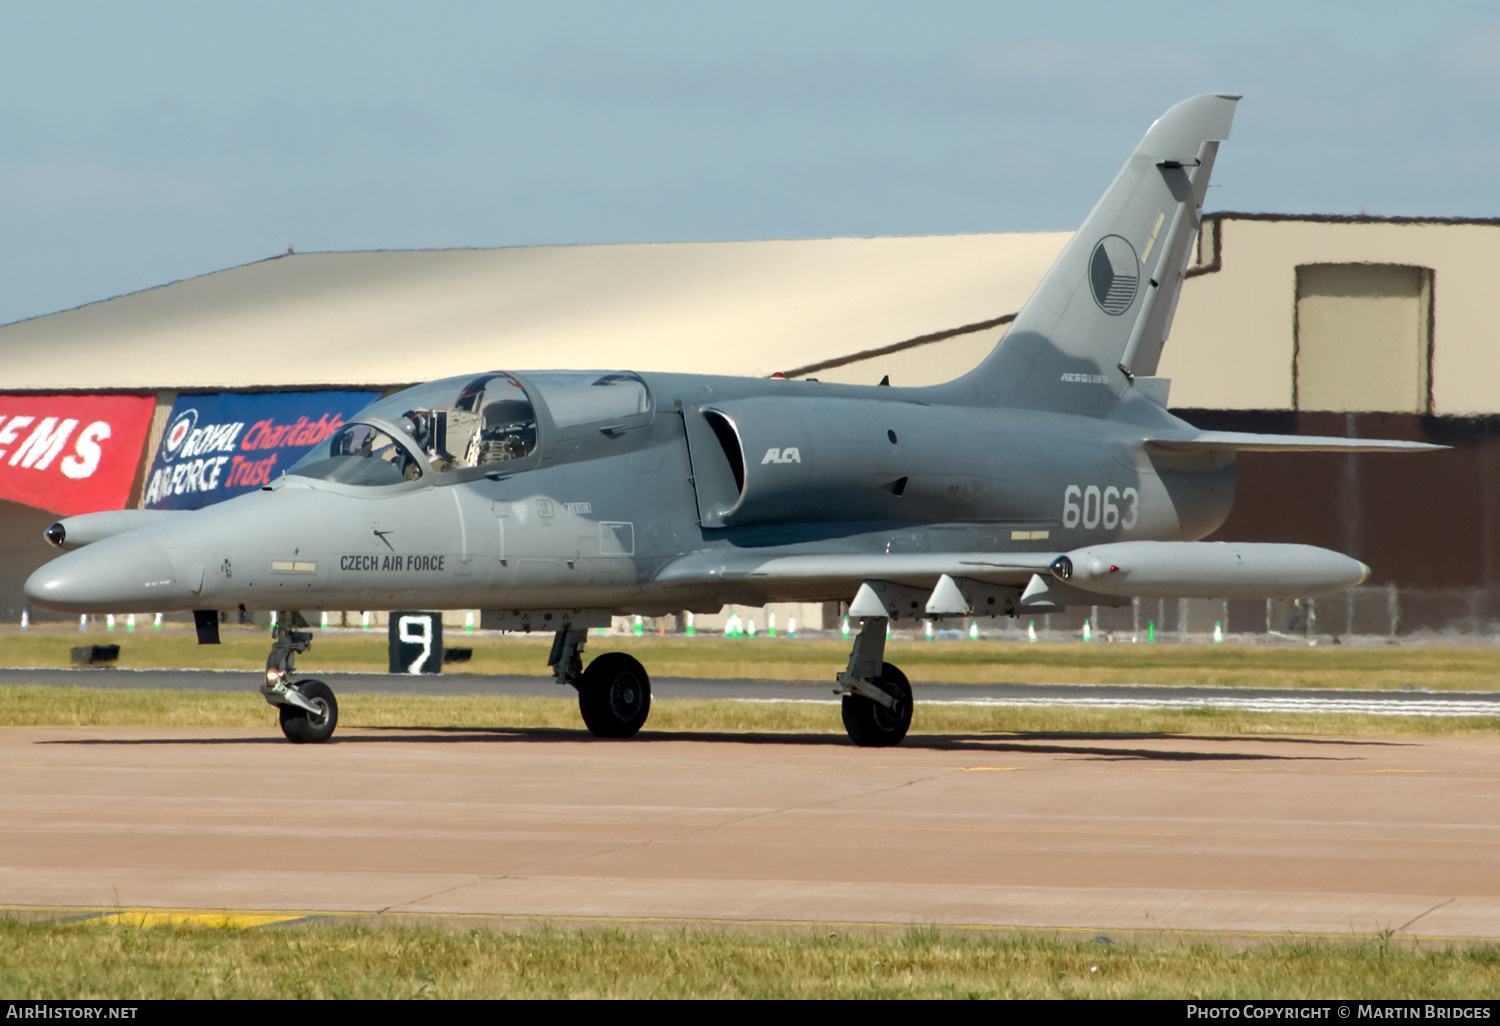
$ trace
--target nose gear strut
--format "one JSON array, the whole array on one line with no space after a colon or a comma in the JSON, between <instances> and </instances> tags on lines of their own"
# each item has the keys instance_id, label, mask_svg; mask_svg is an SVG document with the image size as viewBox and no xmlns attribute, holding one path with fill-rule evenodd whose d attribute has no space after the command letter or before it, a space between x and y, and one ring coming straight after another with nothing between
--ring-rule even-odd
<instances>
[{"instance_id":1,"label":"nose gear strut","mask_svg":"<svg viewBox=\"0 0 1500 1026\"><path fill-rule=\"evenodd\" d=\"M271 651L267 659L264 678L259 690L269 704L280 707L280 721L284 733L293 743L320 742L330 738L337 724L337 702L331 689L323 682L312 680L293 681L296 654L310 650L312 638L311 631L295 629L310 627L299 611L278 612Z\"/></svg>"}]
</instances>

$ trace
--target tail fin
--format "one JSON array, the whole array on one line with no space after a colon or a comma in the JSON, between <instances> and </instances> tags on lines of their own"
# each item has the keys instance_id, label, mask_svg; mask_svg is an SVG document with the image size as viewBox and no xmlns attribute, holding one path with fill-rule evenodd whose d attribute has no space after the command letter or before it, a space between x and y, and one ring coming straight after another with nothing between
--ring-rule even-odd
<instances>
[{"instance_id":1,"label":"tail fin","mask_svg":"<svg viewBox=\"0 0 1500 1026\"><path fill-rule=\"evenodd\" d=\"M1219 141L1228 137L1238 96L1207 94L1174 105L1153 124L1117 176L1018 315L999 346L972 372L948 386L968 401L1106 416L1135 376L1153 375L1173 317Z\"/></svg>"}]
</instances>

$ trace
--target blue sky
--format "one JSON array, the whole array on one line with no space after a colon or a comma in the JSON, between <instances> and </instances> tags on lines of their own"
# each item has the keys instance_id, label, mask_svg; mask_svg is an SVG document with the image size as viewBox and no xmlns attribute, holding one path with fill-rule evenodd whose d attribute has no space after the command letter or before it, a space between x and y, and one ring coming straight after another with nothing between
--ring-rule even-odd
<instances>
[{"instance_id":1,"label":"blue sky","mask_svg":"<svg viewBox=\"0 0 1500 1026\"><path fill-rule=\"evenodd\" d=\"M0 324L284 252L328 250L981 232L1075 228L1152 119L1178 99L1208 90L1244 93L1232 138L1221 153L1209 209L1459 216L1500 216L1500 9L1492 3L1022 3L907 2L475 3L0 3Z\"/></svg>"}]
</instances>

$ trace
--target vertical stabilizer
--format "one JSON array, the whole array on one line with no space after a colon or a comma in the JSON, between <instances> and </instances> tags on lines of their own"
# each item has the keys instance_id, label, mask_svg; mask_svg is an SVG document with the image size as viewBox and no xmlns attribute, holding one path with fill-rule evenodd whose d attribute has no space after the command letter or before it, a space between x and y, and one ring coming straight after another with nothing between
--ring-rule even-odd
<instances>
[{"instance_id":1,"label":"vertical stabilizer","mask_svg":"<svg viewBox=\"0 0 1500 1026\"><path fill-rule=\"evenodd\" d=\"M1218 146L1228 136L1238 96L1208 94L1189 99L1170 108L1152 126L1021 311L1000 344L974 371L948 386L955 400L1107 416L1134 377L1154 374L1174 314Z\"/></svg>"}]
</instances>

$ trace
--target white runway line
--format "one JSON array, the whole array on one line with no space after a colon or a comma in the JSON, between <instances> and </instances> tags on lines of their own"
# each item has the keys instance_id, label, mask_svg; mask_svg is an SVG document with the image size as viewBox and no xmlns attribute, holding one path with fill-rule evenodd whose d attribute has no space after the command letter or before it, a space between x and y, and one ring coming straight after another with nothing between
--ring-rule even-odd
<instances>
[{"instance_id":1,"label":"white runway line","mask_svg":"<svg viewBox=\"0 0 1500 1026\"><path fill-rule=\"evenodd\" d=\"M1500 701L1387 700L1347 698L1327 699L1293 698L1217 698L1183 699L1077 698L1052 700L1027 699L926 700L922 704L937 705L1007 706L1055 706L1111 708L1182 709L1236 709L1263 712L1302 713L1356 713L1374 715L1426 716L1481 716L1500 717Z\"/></svg>"},{"instance_id":2,"label":"white runway line","mask_svg":"<svg viewBox=\"0 0 1500 1026\"><path fill-rule=\"evenodd\" d=\"M1500 701L1413 699L1389 700L1349 698L1210 698L1186 699L1071 698L979 698L963 700L937 699L919 699L920 704L948 706L1124 708L1162 709L1234 709L1263 712L1302 713L1354 713L1374 715L1415 716L1500 717ZM726 701L831 705L840 703L841 699L787 699L733 698Z\"/></svg>"}]
</instances>

